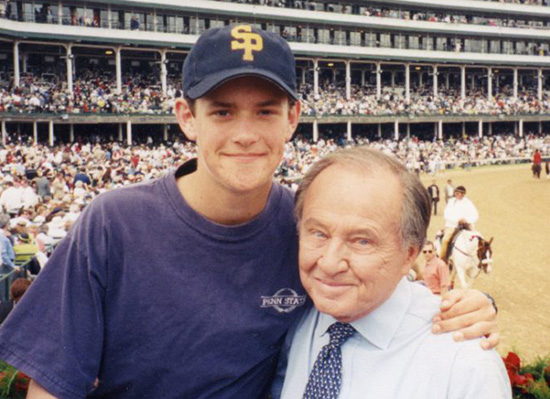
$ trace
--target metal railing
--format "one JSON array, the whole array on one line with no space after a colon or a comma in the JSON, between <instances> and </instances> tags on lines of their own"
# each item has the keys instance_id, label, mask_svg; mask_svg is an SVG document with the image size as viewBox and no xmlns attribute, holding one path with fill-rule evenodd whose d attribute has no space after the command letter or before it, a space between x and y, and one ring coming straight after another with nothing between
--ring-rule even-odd
<instances>
[{"instance_id":1,"label":"metal railing","mask_svg":"<svg viewBox=\"0 0 550 399\"><path fill-rule=\"evenodd\" d=\"M4 302L10 300L9 295L11 283L13 282L15 276L26 275L29 265L33 260L32 258L23 264L17 266L21 269L18 271L14 269L9 272L4 274L0 274L0 301Z\"/></svg>"}]
</instances>

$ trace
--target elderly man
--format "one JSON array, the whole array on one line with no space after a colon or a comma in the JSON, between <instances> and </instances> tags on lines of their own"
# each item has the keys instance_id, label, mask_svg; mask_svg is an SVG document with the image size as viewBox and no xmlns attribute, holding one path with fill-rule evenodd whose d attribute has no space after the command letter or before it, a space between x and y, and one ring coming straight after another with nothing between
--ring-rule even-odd
<instances>
[{"instance_id":1,"label":"elderly man","mask_svg":"<svg viewBox=\"0 0 550 399\"><path fill-rule=\"evenodd\" d=\"M316 308L309 311L296 326L288 355L288 366L281 397L312 399L374 398L378 399L511 398L510 384L500 356L494 351L483 351L475 341L455 343L449 334L435 335L430 331L431 319L437 311L439 300L424 287L408 281L405 277L423 245L430 218L429 198L420 181L396 160L374 150L356 148L335 153L316 164L305 177L297 191L295 212L299 229L299 264L301 280ZM278 398L277 383L273 394Z\"/></svg>"}]
</instances>

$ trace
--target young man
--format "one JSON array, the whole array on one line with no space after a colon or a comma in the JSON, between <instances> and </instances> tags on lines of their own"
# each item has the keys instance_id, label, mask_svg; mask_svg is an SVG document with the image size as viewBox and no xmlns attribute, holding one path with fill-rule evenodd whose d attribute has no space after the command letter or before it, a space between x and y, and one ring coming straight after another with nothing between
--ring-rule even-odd
<instances>
[{"instance_id":1,"label":"young man","mask_svg":"<svg viewBox=\"0 0 550 399\"><path fill-rule=\"evenodd\" d=\"M271 180L298 122L300 106L295 89L296 82L294 57L282 37L242 25L209 30L200 37L185 61L183 75L185 97L175 104L177 119L188 138L197 142L198 158L182 165L174 174L149 183L112 191L99 196L86 209L0 333L0 356L38 381L31 386L29 397L96 398L263 398L269 389L287 328L306 309L306 296L298 277L296 226L292 217L293 195ZM466 338L491 333L495 327L493 309L479 292L463 291L447 297L448 309L434 328L457 329ZM492 347L498 340L498 332L485 343ZM470 317L483 322L471 324Z\"/></svg>"},{"instance_id":2,"label":"young man","mask_svg":"<svg viewBox=\"0 0 550 399\"><path fill-rule=\"evenodd\" d=\"M502 360L496 351L484 351L473 341L456 343L450 338L450 334L435 335L430 332L431 319L438 309L438 298L421 285L408 281L405 277L423 245L430 218L430 200L420 180L395 159L375 150L358 147L333 153L313 166L304 177L296 194L296 215L300 238L299 264L301 281L315 305L297 325L293 336L290 332L287 341L288 364L281 399L359 399L366 398L389 399L511 399L511 386ZM279 399L278 384L274 384L274 398Z\"/></svg>"}]
</instances>

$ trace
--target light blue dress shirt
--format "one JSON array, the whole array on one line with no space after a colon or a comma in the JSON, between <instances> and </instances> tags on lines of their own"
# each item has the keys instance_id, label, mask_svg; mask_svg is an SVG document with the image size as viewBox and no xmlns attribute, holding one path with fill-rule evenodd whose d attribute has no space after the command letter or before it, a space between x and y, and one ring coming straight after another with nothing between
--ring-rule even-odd
<instances>
[{"instance_id":1,"label":"light blue dress shirt","mask_svg":"<svg viewBox=\"0 0 550 399\"><path fill-rule=\"evenodd\" d=\"M410 282L403 278L389 299L368 315L352 323L357 332L342 347L342 385L339 399L356 399L361 398L384 399L511 399L510 383L501 358L495 350L486 351L481 348L478 339L455 343L450 334L435 335L431 333L431 319L438 312L440 299L432 294L426 287ZM323 346L329 342L328 327L337 320L312 308L287 336L273 390L274 398L291 399L302 398L308 378L318 354Z\"/></svg>"}]
</instances>

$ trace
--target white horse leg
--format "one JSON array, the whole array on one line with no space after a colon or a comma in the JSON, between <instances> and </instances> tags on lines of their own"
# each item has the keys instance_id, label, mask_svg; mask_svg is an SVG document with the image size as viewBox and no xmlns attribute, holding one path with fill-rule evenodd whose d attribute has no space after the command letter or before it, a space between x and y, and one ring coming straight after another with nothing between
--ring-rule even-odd
<instances>
[{"instance_id":1,"label":"white horse leg","mask_svg":"<svg viewBox=\"0 0 550 399\"><path fill-rule=\"evenodd\" d=\"M456 253L453 257L456 274L458 277L461 287L462 288L469 288L469 284L466 280L465 271L464 266L465 268L465 260L463 256L459 256Z\"/></svg>"},{"instance_id":2,"label":"white horse leg","mask_svg":"<svg viewBox=\"0 0 550 399\"><path fill-rule=\"evenodd\" d=\"M453 266L452 267L452 268L450 276L450 282L452 287L454 287L454 281L456 277L456 267L454 266L452 258L450 258L449 261L449 267Z\"/></svg>"}]
</instances>

